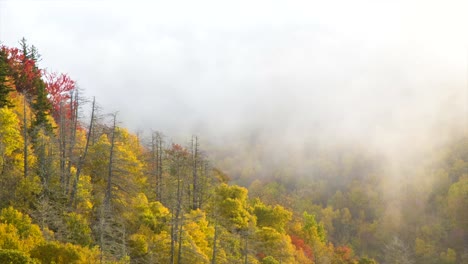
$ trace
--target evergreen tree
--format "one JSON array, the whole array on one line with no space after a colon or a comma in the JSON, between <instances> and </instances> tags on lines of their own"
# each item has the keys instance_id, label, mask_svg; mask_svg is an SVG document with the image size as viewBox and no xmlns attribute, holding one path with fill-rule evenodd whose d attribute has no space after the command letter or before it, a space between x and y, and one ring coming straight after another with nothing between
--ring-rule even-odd
<instances>
[{"instance_id":1,"label":"evergreen tree","mask_svg":"<svg viewBox=\"0 0 468 264\"><path fill-rule=\"evenodd\" d=\"M35 81L36 90L37 92L36 97L32 105L35 115L35 119L33 122L33 131L37 130L37 128L42 128L46 130L44 131L51 132L52 130L52 126L48 118L51 108L51 104L47 97L47 93L45 84L40 78Z\"/></svg>"},{"instance_id":2,"label":"evergreen tree","mask_svg":"<svg viewBox=\"0 0 468 264\"><path fill-rule=\"evenodd\" d=\"M8 96L12 90L9 85L8 87L7 81L7 77L9 74L9 69L7 59L7 55L4 49L0 49L0 108L2 108L8 106L12 106L11 102L9 101Z\"/></svg>"}]
</instances>

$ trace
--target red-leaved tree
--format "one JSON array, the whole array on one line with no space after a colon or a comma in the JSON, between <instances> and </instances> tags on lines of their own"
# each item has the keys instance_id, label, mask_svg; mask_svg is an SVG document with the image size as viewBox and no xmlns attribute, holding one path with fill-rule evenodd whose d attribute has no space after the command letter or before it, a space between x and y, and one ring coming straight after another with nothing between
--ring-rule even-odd
<instances>
[{"instance_id":1,"label":"red-leaved tree","mask_svg":"<svg viewBox=\"0 0 468 264\"><path fill-rule=\"evenodd\" d=\"M346 246L340 246L335 248L335 254L339 257L341 261L343 261L347 263L354 263L353 260L353 251L350 247Z\"/></svg>"},{"instance_id":2,"label":"red-leaved tree","mask_svg":"<svg viewBox=\"0 0 468 264\"><path fill-rule=\"evenodd\" d=\"M1 46L2 51L7 55L7 63L8 63L11 75L14 77L15 83L16 88L18 92L31 96L36 94L36 81L41 79L42 71L36 66L36 62L34 58L31 58L24 54L20 49L3 46Z\"/></svg>"},{"instance_id":3,"label":"red-leaved tree","mask_svg":"<svg viewBox=\"0 0 468 264\"><path fill-rule=\"evenodd\" d=\"M299 250L302 250L305 256L311 260L313 260L313 253L312 249L309 245L305 243L303 239L299 238L299 237L294 235L290 235L291 241L294 246Z\"/></svg>"},{"instance_id":4,"label":"red-leaved tree","mask_svg":"<svg viewBox=\"0 0 468 264\"><path fill-rule=\"evenodd\" d=\"M44 77L45 77L46 89L48 93L48 97L50 102L51 102L54 114L54 118L58 118L61 113L65 115L65 117L70 118L72 114L72 110L75 106L70 101L71 96L71 92L75 89L75 81L71 79L68 75L63 73L59 74L55 72L51 73L45 72Z\"/></svg>"}]
</instances>

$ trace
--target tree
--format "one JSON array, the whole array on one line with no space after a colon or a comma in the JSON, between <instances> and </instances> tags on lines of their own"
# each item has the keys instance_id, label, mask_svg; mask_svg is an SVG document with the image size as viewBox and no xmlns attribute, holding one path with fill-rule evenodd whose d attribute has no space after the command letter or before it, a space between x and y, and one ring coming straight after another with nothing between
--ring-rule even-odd
<instances>
[{"instance_id":1,"label":"tree","mask_svg":"<svg viewBox=\"0 0 468 264\"><path fill-rule=\"evenodd\" d=\"M181 256L180 263L209 263L209 256L211 256L211 248L209 244L213 237L214 233L214 228L208 224L205 213L198 209L191 211L184 216L185 223L183 227L184 238L183 245L185 254Z\"/></svg>"},{"instance_id":2,"label":"tree","mask_svg":"<svg viewBox=\"0 0 468 264\"><path fill-rule=\"evenodd\" d=\"M90 143L91 134L93 130L93 125L95 121L95 98L93 98L92 108L90 121L86 136L86 141L83 153L81 154L79 158L75 176L73 180L73 184L71 192L70 203L72 206L76 206L75 202L75 198L77 190L78 183L80 180L80 174L87 156Z\"/></svg>"},{"instance_id":3,"label":"tree","mask_svg":"<svg viewBox=\"0 0 468 264\"><path fill-rule=\"evenodd\" d=\"M3 174L5 168L8 168L8 159L11 159L11 161L16 163L20 161L18 156L21 152L23 142L21 137L21 133L19 129L19 121L17 116L12 110L5 108L0 108L0 174Z\"/></svg>"},{"instance_id":4,"label":"tree","mask_svg":"<svg viewBox=\"0 0 468 264\"><path fill-rule=\"evenodd\" d=\"M37 67L37 62L40 58L38 51L34 46L28 46L26 39L23 38L20 42L21 46L21 50L14 48L1 48L7 55L7 61L9 66L9 70L15 82L16 90L26 96L27 101L31 103L31 106L34 111L35 118L32 124L31 130L34 136L37 132L38 126L50 132L52 130L52 126L47 118L51 109L51 105L48 99L48 94L46 89L46 85L42 79L42 71Z\"/></svg>"},{"instance_id":5,"label":"tree","mask_svg":"<svg viewBox=\"0 0 468 264\"><path fill-rule=\"evenodd\" d=\"M334 256L334 251L331 244L327 244L326 232L322 223L316 223L315 215L304 212L301 221L296 220L296 222L291 225L290 230L292 234L300 239L312 249L311 254L307 254L312 257L314 262L320 263L324 261L331 261ZM308 248L304 246L303 248Z\"/></svg>"},{"instance_id":6,"label":"tree","mask_svg":"<svg viewBox=\"0 0 468 264\"><path fill-rule=\"evenodd\" d=\"M39 264L39 262L37 259L33 259L29 257L26 253L21 251L8 249L0 249L0 263L11 263L16 264L14 263L29 264Z\"/></svg>"},{"instance_id":7,"label":"tree","mask_svg":"<svg viewBox=\"0 0 468 264\"><path fill-rule=\"evenodd\" d=\"M462 177L455 183L451 185L448 191L447 202L447 210L453 224L468 233L468 209L467 211L468 205L468 174Z\"/></svg>"},{"instance_id":8,"label":"tree","mask_svg":"<svg viewBox=\"0 0 468 264\"><path fill-rule=\"evenodd\" d=\"M315 215L313 214L309 214L305 211L303 215L304 221L303 231L307 240L313 242L311 241L325 242L326 240L326 232L322 224L317 222L315 219Z\"/></svg>"},{"instance_id":9,"label":"tree","mask_svg":"<svg viewBox=\"0 0 468 264\"><path fill-rule=\"evenodd\" d=\"M255 234L255 240L257 244L253 245L257 252L257 255L261 255L274 257L274 259L278 260L282 263L293 263L294 249L291 243L290 237L285 234L282 234L275 229L270 227L262 227L257 230Z\"/></svg>"},{"instance_id":10,"label":"tree","mask_svg":"<svg viewBox=\"0 0 468 264\"><path fill-rule=\"evenodd\" d=\"M40 76L40 70L37 68L36 63L37 59L40 57L36 49L28 46L26 40L23 38L20 43L22 47L22 50L15 48L10 48L2 45L2 50L6 55L10 73L13 78L16 89L18 92L32 96L36 94L35 86L35 82Z\"/></svg>"},{"instance_id":11,"label":"tree","mask_svg":"<svg viewBox=\"0 0 468 264\"><path fill-rule=\"evenodd\" d=\"M31 257L38 259L43 263L70 264L75 264L98 263L99 261L98 252L95 250L74 245L68 243L66 244L62 244L55 242L45 242L37 245L31 252Z\"/></svg>"},{"instance_id":12,"label":"tree","mask_svg":"<svg viewBox=\"0 0 468 264\"><path fill-rule=\"evenodd\" d=\"M50 111L52 107L51 102L47 99L48 95L46 89L45 84L40 78L36 78L34 84L36 87L36 96L31 105L34 112L35 118L33 121L31 130L32 130L33 139L37 134L39 129L43 129L48 133L52 132L52 126L48 117L49 117Z\"/></svg>"},{"instance_id":13,"label":"tree","mask_svg":"<svg viewBox=\"0 0 468 264\"><path fill-rule=\"evenodd\" d=\"M283 207L279 205L275 205L274 207L265 205L258 199L256 199L253 206L253 212L256 217L257 221L257 227L270 227L281 233L285 233L285 228L287 224L291 219L292 213Z\"/></svg>"},{"instance_id":14,"label":"tree","mask_svg":"<svg viewBox=\"0 0 468 264\"><path fill-rule=\"evenodd\" d=\"M456 252L452 249L448 248L446 252L442 252L440 255L441 263L446 264L452 264L456 263L457 259L457 257Z\"/></svg>"},{"instance_id":15,"label":"tree","mask_svg":"<svg viewBox=\"0 0 468 264\"><path fill-rule=\"evenodd\" d=\"M23 50L23 53L17 48L10 48L5 46L1 46L2 59L6 57L6 61L8 65L7 69L2 69L2 76L9 74L12 78L12 82L11 86L15 88L19 92L23 94L22 106L23 112L22 118L23 124L23 140L24 144L23 155L24 160L23 169L24 175L26 178L29 174L29 148L28 139L29 135L28 130L30 123L28 123L29 108L28 105L32 100L33 96L36 94L34 85L40 77L40 72L35 65L37 63L31 57L31 51L28 47L24 38L21 42ZM2 94L6 94L5 86L6 82L1 82L2 86ZM37 49L33 52L37 54L33 55L38 58ZM2 67L5 67L4 63Z\"/></svg>"},{"instance_id":16,"label":"tree","mask_svg":"<svg viewBox=\"0 0 468 264\"><path fill-rule=\"evenodd\" d=\"M304 240L295 235L290 235L291 242L295 247L298 254L296 254L296 259L301 263L312 262L314 258L312 249L309 245L304 242Z\"/></svg>"},{"instance_id":17,"label":"tree","mask_svg":"<svg viewBox=\"0 0 468 264\"><path fill-rule=\"evenodd\" d=\"M264 258L263 258L261 263L264 264L280 264L280 262L273 257L272 256L268 256Z\"/></svg>"},{"instance_id":18,"label":"tree","mask_svg":"<svg viewBox=\"0 0 468 264\"><path fill-rule=\"evenodd\" d=\"M55 119L58 124L58 138L60 157L60 181L65 194L69 195L72 163L76 164L76 160L74 150L76 142L76 138L78 127L78 92L77 90L71 91L68 97L68 102L63 98L59 98L63 101L58 102L58 110L55 110L53 114Z\"/></svg>"},{"instance_id":19,"label":"tree","mask_svg":"<svg viewBox=\"0 0 468 264\"><path fill-rule=\"evenodd\" d=\"M23 165L24 177L27 178L29 174L29 168L28 153L30 152L28 146L28 132L27 113L27 108L26 95L24 95L23 98L23 134L22 132L24 145L23 150Z\"/></svg>"},{"instance_id":20,"label":"tree","mask_svg":"<svg viewBox=\"0 0 468 264\"><path fill-rule=\"evenodd\" d=\"M22 177L21 167L23 142L19 125L19 121L17 116L10 108L0 108L0 208L9 205L8 203L15 200L15 193L11 191L16 189Z\"/></svg>"},{"instance_id":21,"label":"tree","mask_svg":"<svg viewBox=\"0 0 468 264\"><path fill-rule=\"evenodd\" d=\"M12 207L8 207L1 210L0 215L0 248L20 250L25 252L29 252L34 246L43 241L43 237L40 228L35 224L33 224L30 217L16 210Z\"/></svg>"},{"instance_id":22,"label":"tree","mask_svg":"<svg viewBox=\"0 0 468 264\"><path fill-rule=\"evenodd\" d=\"M9 81L9 75L10 75L6 51L4 47L0 47L0 108L7 107L12 105L9 99L9 93L13 91L13 90Z\"/></svg>"},{"instance_id":23,"label":"tree","mask_svg":"<svg viewBox=\"0 0 468 264\"><path fill-rule=\"evenodd\" d=\"M397 237L395 237L385 246L384 263L387 264L410 264L414 263L414 262L411 257L409 248Z\"/></svg>"},{"instance_id":24,"label":"tree","mask_svg":"<svg viewBox=\"0 0 468 264\"><path fill-rule=\"evenodd\" d=\"M44 74L46 89L54 114L56 121L58 120L58 116L64 114L67 119L71 119L74 114L74 103L77 100L69 100L73 98L73 93L76 89L76 83L68 75L63 73L59 74L55 72L50 73L46 71Z\"/></svg>"},{"instance_id":25,"label":"tree","mask_svg":"<svg viewBox=\"0 0 468 264\"><path fill-rule=\"evenodd\" d=\"M93 240L91 236L91 229L88 222L86 218L79 214L72 212L65 214L65 223L66 227L64 236L66 241L78 245L85 246L89 246L92 244Z\"/></svg>"},{"instance_id":26,"label":"tree","mask_svg":"<svg viewBox=\"0 0 468 264\"><path fill-rule=\"evenodd\" d=\"M248 229L251 223L255 223L255 219L248 210L247 197L247 189L239 186L229 186L226 184L221 184L215 191L215 206L217 214L220 219L222 224L227 228L232 228L236 232Z\"/></svg>"},{"instance_id":27,"label":"tree","mask_svg":"<svg viewBox=\"0 0 468 264\"><path fill-rule=\"evenodd\" d=\"M212 209L215 214L217 221L226 229L231 233L238 236L243 245L235 246L241 248L244 263L248 262L250 251L249 241L253 234L256 221L255 217L251 214L247 199L248 189L238 186L229 186L226 184L222 184L215 189L213 205Z\"/></svg>"},{"instance_id":28,"label":"tree","mask_svg":"<svg viewBox=\"0 0 468 264\"><path fill-rule=\"evenodd\" d=\"M199 167L199 160L200 156L199 151L199 146L198 137L196 136L192 136L191 146L191 150L192 174L193 181L192 185L193 193L192 210L197 210L200 206L200 196L199 177L198 169Z\"/></svg>"},{"instance_id":29,"label":"tree","mask_svg":"<svg viewBox=\"0 0 468 264\"><path fill-rule=\"evenodd\" d=\"M99 233L99 244L101 251L101 262L104 256L104 253L108 254L119 259L126 256L126 236L125 227L122 222L122 219L115 215L119 212L115 209L122 209L113 207L115 201L117 198L113 190L113 187L115 183L114 175L116 140L116 129L117 131L116 122L117 115L116 112L113 116L113 122L110 133L110 146L107 167L107 174L106 185L104 193L104 200L103 200L100 212Z\"/></svg>"},{"instance_id":30,"label":"tree","mask_svg":"<svg viewBox=\"0 0 468 264\"><path fill-rule=\"evenodd\" d=\"M43 187L43 191L46 196L56 191L62 193L62 189L60 185L60 180L58 176L58 166L59 160L57 157L57 153L55 150L56 146L54 140L54 135L50 133L46 130L39 127L34 133L32 143L34 154L37 160L35 168L35 174L38 175L41 180Z\"/></svg>"},{"instance_id":31,"label":"tree","mask_svg":"<svg viewBox=\"0 0 468 264\"><path fill-rule=\"evenodd\" d=\"M132 212L131 207L131 198L141 190L145 188L146 178L144 178L143 165L138 156L138 142L136 137L130 134L124 129L117 127L116 115L113 115L112 124L94 145L90 146L89 153L89 158L83 172L91 176L94 187L93 193L94 193L93 203L95 208L97 223L95 223L95 232L97 236L96 240L99 244L102 251L103 260L116 260L126 258L128 251L128 245L127 240L130 234L128 212Z\"/></svg>"},{"instance_id":32,"label":"tree","mask_svg":"<svg viewBox=\"0 0 468 264\"><path fill-rule=\"evenodd\" d=\"M354 257L354 254L353 249L347 246L338 246L340 247L335 247L335 255L336 257L334 263L341 264L356 264Z\"/></svg>"},{"instance_id":33,"label":"tree","mask_svg":"<svg viewBox=\"0 0 468 264\"><path fill-rule=\"evenodd\" d=\"M359 264L378 264L374 259L366 258L368 257L364 257L360 259L358 263Z\"/></svg>"},{"instance_id":34,"label":"tree","mask_svg":"<svg viewBox=\"0 0 468 264\"><path fill-rule=\"evenodd\" d=\"M153 178L152 182L154 183L154 190L156 201L163 202L163 196L162 194L163 190L162 185L163 187L163 157L164 151L163 147L164 141L162 133L158 132L153 132L151 136L150 152L149 153L150 156L149 161L150 169L149 167L151 177Z\"/></svg>"},{"instance_id":35,"label":"tree","mask_svg":"<svg viewBox=\"0 0 468 264\"><path fill-rule=\"evenodd\" d=\"M172 184L168 187L171 188L173 194L170 196L172 216L171 223L171 263L180 262L180 257L182 253L182 234L184 208L183 203L188 184L187 177L188 172L187 169L188 168L189 152L181 146L177 144L173 144L171 149L167 150L167 154L170 165L170 173L172 180L175 184ZM178 243L177 257L176 256L176 243Z\"/></svg>"}]
</instances>

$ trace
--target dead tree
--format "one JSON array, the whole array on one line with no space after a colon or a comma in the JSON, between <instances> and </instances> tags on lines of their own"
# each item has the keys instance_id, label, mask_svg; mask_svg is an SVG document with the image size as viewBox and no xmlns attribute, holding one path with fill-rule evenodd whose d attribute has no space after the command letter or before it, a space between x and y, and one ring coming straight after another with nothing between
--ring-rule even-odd
<instances>
[{"instance_id":1,"label":"dead tree","mask_svg":"<svg viewBox=\"0 0 468 264\"><path fill-rule=\"evenodd\" d=\"M117 130L116 123L117 115L116 112L113 116L113 124L110 133L110 141L109 158L108 163L106 184L103 203L101 207L99 221L99 244L101 252L101 262L105 253L111 255L113 259L117 259L123 256L126 251L126 229L125 225L118 216L117 212L113 206L113 186L115 186L114 177L115 156L116 128Z\"/></svg>"},{"instance_id":2,"label":"dead tree","mask_svg":"<svg viewBox=\"0 0 468 264\"><path fill-rule=\"evenodd\" d=\"M91 117L87 133L86 142L84 150L82 155L80 155L77 167L76 174L74 178L73 185L71 192L70 203L72 206L76 206L75 195L76 197L77 190L77 186L79 181L82 168L84 164L90 143L91 134L93 130L93 126L95 117L94 118L95 112L95 98L93 98Z\"/></svg>"},{"instance_id":3,"label":"dead tree","mask_svg":"<svg viewBox=\"0 0 468 264\"><path fill-rule=\"evenodd\" d=\"M113 164L114 158L115 137L116 124L116 120L117 114L117 113L113 114L113 124L111 134L111 142L109 159L108 168L108 172L107 183L105 193L104 206L106 207L110 207L110 203L112 198L112 184L113 168L114 162Z\"/></svg>"},{"instance_id":4,"label":"dead tree","mask_svg":"<svg viewBox=\"0 0 468 264\"><path fill-rule=\"evenodd\" d=\"M162 187L163 183L162 181L163 167L162 162L163 164L163 135L159 132L153 132L151 142L151 174L154 179L155 187L156 201L162 202L163 197L162 196Z\"/></svg>"},{"instance_id":5,"label":"dead tree","mask_svg":"<svg viewBox=\"0 0 468 264\"><path fill-rule=\"evenodd\" d=\"M217 243L218 229L218 225L216 221L215 222L214 231L213 244L213 248L211 264L216 264L217 247Z\"/></svg>"},{"instance_id":6,"label":"dead tree","mask_svg":"<svg viewBox=\"0 0 468 264\"><path fill-rule=\"evenodd\" d=\"M192 187L193 187L192 205L192 209L195 210L199 208L200 200L199 185L198 168L199 152L199 148L198 137L196 136L192 136L191 148L192 152L192 171L193 183Z\"/></svg>"},{"instance_id":7,"label":"dead tree","mask_svg":"<svg viewBox=\"0 0 468 264\"><path fill-rule=\"evenodd\" d=\"M59 149L60 179L61 187L62 185L62 190L65 190L65 177L66 171L65 173L66 155L66 126L64 110L63 101L61 101L59 105L59 128L59 136L58 134Z\"/></svg>"},{"instance_id":8,"label":"dead tree","mask_svg":"<svg viewBox=\"0 0 468 264\"><path fill-rule=\"evenodd\" d=\"M69 156L67 161L66 172L66 178L65 183L67 195L69 192L69 188L71 176L71 172L72 164L75 160L73 155L73 151L75 147L76 141L76 132L78 128L79 101L78 90L75 90L74 93L72 92L70 100L70 121L71 125L69 126L70 142L68 148L68 154Z\"/></svg>"},{"instance_id":9,"label":"dead tree","mask_svg":"<svg viewBox=\"0 0 468 264\"><path fill-rule=\"evenodd\" d=\"M179 145L173 145L172 149L168 150L170 161L171 171L171 176L175 176L175 195L174 199L171 199L172 205L171 238L171 242L170 263L180 263L182 254L182 240L183 218L182 217L184 210L183 202L185 198L185 191L188 184L187 178L188 170L187 172L190 153ZM175 262L176 256L176 242L178 243L177 262Z\"/></svg>"},{"instance_id":10,"label":"dead tree","mask_svg":"<svg viewBox=\"0 0 468 264\"><path fill-rule=\"evenodd\" d=\"M27 122L27 118L26 103L27 105L26 97L27 97L26 93L24 93L23 104L23 136L24 146L23 151L24 159L23 157L24 164L23 162L24 170L24 176L25 178L28 177L29 168L28 163L28 135Z\"/></svg>"}]
</instances>

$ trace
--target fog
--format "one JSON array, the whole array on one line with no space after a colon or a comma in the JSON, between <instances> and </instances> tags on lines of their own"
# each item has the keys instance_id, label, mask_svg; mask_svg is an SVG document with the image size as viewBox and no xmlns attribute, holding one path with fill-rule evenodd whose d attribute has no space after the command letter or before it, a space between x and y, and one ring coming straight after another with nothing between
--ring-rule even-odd
<instances>
[{"instance_id":1,"label":"fog","mask_svg":"<svg viewBox=\"0 0 468 264\"><path fill-rule=\"evenodd\" d=\"M237 1L228 3L219 1L157 1L152 4L141 1L2 1L0 5L0 41L14 47L23 36L38 48L43 57L39 65L51 71L65 72L75 79L88 97L94 96L106 112L118 111L122 125L134 131L160 130L171 137L186 139L195 133L210 144L223 144L230 141L256 140L286 147L286 152L317 144L355 142L378 148L395 157L410 153L422 146L429 147L451 138L453 134L466 132L468 116L468 37L467 2L458 1L300 1L292 3L284 1ZM271 147L268 154L274 156Z\"/></svg>"}]
</instances>

